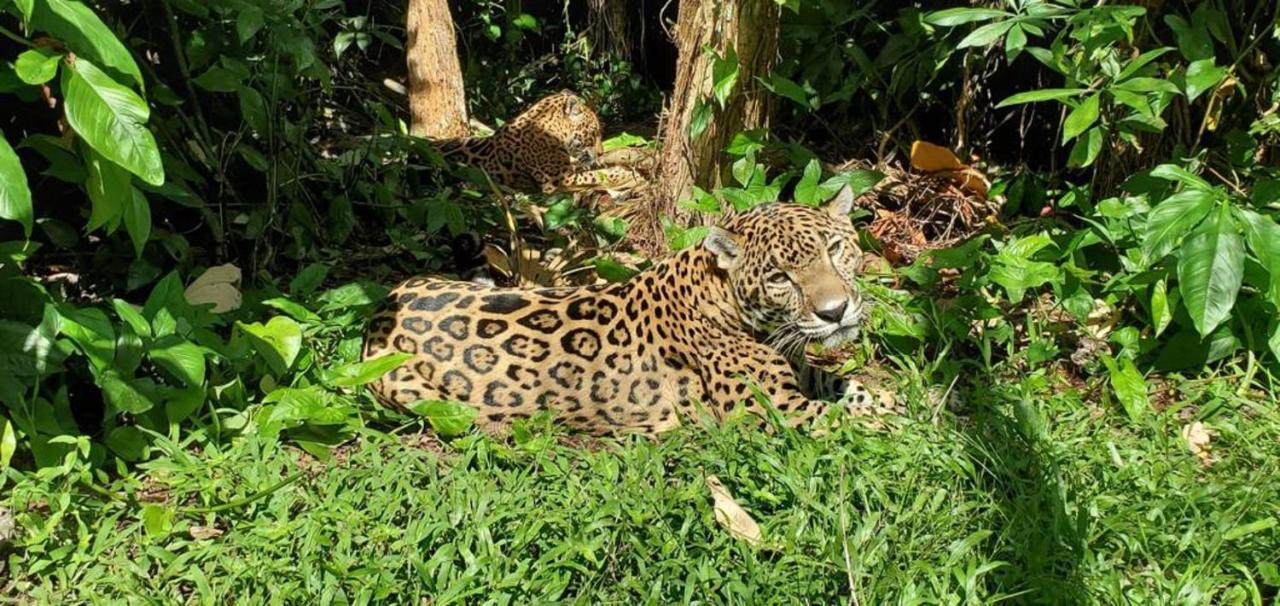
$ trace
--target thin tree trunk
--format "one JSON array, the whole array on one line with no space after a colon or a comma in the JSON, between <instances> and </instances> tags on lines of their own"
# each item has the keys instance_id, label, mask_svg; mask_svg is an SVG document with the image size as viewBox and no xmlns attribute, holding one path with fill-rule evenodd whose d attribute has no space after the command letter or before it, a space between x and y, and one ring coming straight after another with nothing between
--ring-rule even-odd
<instances>
[{"instance_id":1,"label":"thin tree trunk","mask_svg":"<svg viewBox=\"0 0 1280 606\"><path fill-rule=\"evenodd\" d=\"M587 0L588 17L587 22L593 49L603 54L610 54L618 58L631 60L631 42L628 27L628 4L626 0Z\"/></svg>"},{"instance_id":2,"label":"thin tree trunk","mask_svg":"<svg viewBox=\"0 0 1280 606\"><path fill-rule=\"evenodd\" d=\"M469 134L464 85L456 45L454 26L446 0L409 0L407 14L408 43L406 53L409 77L411 125L410 130L413 135L433 139L463 139Z\"/></svg>"},{"instance_id":3,"label":"thin tree trunk","mask_svg":"<svg viewBox=\"0 0 1280 606\"><path fill-rule=\"evenodd\" d=\"M695 213L677 206L678 202L688 198L694 185L709 190L719 185L726 172L724 150L735 134L745 129L766 128L772 105L770 93L762 88L755 78L768 76L775 62L778 46L779 8L775 0L680 0L676 32L678 51L675 86L667 109L657 190L654 197L655 212L650 216L665 215L682 225L701 223L702 219ZM736 83L722 110L713 97L713 59L704 51L711 47L720 57L728 57L732 48L739 62ZM712 105L712 116L698 137L690 137L695 113L699 106Z\"/></svg>"}]
</instances>

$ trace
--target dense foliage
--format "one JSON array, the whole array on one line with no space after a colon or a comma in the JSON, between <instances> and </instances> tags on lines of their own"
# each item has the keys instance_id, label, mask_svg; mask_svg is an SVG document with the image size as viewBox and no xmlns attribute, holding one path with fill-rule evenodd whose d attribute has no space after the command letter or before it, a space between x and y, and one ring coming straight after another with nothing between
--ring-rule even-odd
<instances>
[{"instance_id":1,"label":"dense foliage","mask_svg":"<svg viewBox=\"0 0 1280 606\"><path fill-rule=\"evenodd\" d=\"M636 541L614 534L559 543L575 564L532 585L511 580L543 560L520 560L505 576L476 577L474 553L389 563L466 602L466 590L502 584L511 596L646 595L658 604L725 582L724 602L739 599L752 582L710 563L677 584L604 589L599 576L645 567L672 537L709 534L709 525L671 519L638 487L696 476L690 460L733 467L777 462L771 473L810 475L841 490L814 500L806 486L742 486L755 511L781 512L785 532L805 557L780 564L759 553L744 554L715 538L713 558L780 574L848 558L832 533L853 533L860 567L933 567L930 587L890 582L871 584L873 597L987 601L1023 592L1068 590L1097 599L1263 602L1278 586L1277 484L1267 478L1238 502L1224 492L1247 491L1244 477L1276 475L1275 371L1280 370L1280 9L1275 3L1229 0L1136 2L1132 6L1071 1L781 2L780 61L770 78L741 83L732 57L716 57L717 95L763 86L778 98L770 132L741 132L727 150L733 180L685 203L708 215L776 200L820 203L846 183L870 193L884 175L876 170L845 170L843 160L902 167L918 138L965 150L992 181L988 197L1000 210L982 233L892 271L868 274L866 287L879 301L869 335L849 365L878 359L912 382L921 436L903 446L842 432L845 447L788 433L764 439L735 429L682 436L663 446L628 444L645 452L582 454L589 472L547 455L561 446L507 447L471 435L455 447L459 475L430 476L456 487L454 507L484 509L488 490L551 499L526 485L522 468L552 475L553 492L576 490L572 473L604 473L646 504L629 512L616 498L604 526L630 515ZM131 557L127 543L93 539L97 508L106 527L137 520L156 539L193 525L215 525L218 503L264 499L261 525L238 548L291 557L280 541L294 503L282 492L282 456L330 460L334 447L358 435L357 460L382 465L391 428L427 423L443 436L466 433L466 411L443 403L419 410L425 421L380 410L361 388L400 362L397 358L358 362L361 324L396 275L461 271L452 238L506 228L508 215L485 188L405 132L403 3L338 1L158 1L0 0L0 552L30 577L90 561L72 552L92 541L108 560ZM676 51L663 33L676 11L627 2L629 54L600 46L587 3L453 2L472 117L496 126L535 98L566 87L591 98L618 145L650 143ZM626 228L613 220L597 220L569 197L519 197L546 210L538 227L523 225L525 237L547 248L614 244ZM923 520L971 515L942 509L945 491L992 492L968 519L935 533L905 520L913 557L877 545L885 501ZM1197 460L1168 444L1191 420L1218 425L1235 447L1263 451L1215 467L1207 487L1194 488ZM296 589L315 595L340 584L348 595L409 594L400 575L380 576L353 561L335 561ZM423 506L389 480L351 472L320 488L334 495L353 485L377 487L389 511ZM842 592L844 570L787 579L784 593L828 603ZM244 474L254 491L193 475L195 451L215 470L261 455ZM416 529L423 541L487 542L486 533L448 535L457 521L438 512ZM1053 424L1097 421L1091 410L1118 412L1107 427L1120 437L1086 447L1088 436ZM1188 457L1164 470L1173 488L1154 485L1131 467L1137 458ZM604 279L624 279L633 269L605 253L584 255ZM938 430L938 416L1001 421L988 432ZM93 583L125 593L152 590L140 574ZM697 243L703 229L666 224L674 248ZM1092 508L1136 494L1144 509L1109 510L1085 521ZM1186 583L1166 583L1159 567L1202 566ZM863 521L833 527L833 509L855 502ZM933 392L964 393L971 404L950 411ZM137 499L151 481L175 493L173 499ZM883 479L912 474L923 488L914 494ZM982 525L1013 517L1020 526L998 537ZM23 533L10 545L3 519L11 509ZM329 545L313 536L302 550L322 560ZM1100 571L1123 560L1130 576L1111 577ZM390 459L432 470L415 452ZM220 593L263 589L213 581ZM1229 533L1209 548L1192 534ZM1202 491L1172 505L1164 491ZM1002 439L1033 455L1014 462ZM318 537L332 520L306 520ZM989 558L969 557L978 544L992 547ZM1207 519L1185 513L1199 506L1217 512ZM570 499L556 515L590 506ZM541 550L538 539L514 541L522 549ZM1049 524L1053 536L1036 535L1032 524ZM726 464L693 452L725 452ZM172 564L148 550L152 567Z\"/></svg>"}]
</instances>

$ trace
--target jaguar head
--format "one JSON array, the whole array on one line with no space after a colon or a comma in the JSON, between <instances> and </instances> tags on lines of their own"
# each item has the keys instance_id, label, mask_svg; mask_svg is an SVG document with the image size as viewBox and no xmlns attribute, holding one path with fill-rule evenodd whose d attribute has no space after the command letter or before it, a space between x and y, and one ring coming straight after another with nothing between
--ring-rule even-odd
<instances>
[{"instance_id":1,"label":"jaguar head","mask_svg":"<svg viewBox=\"0 0 1280 606\"><path fill-rule=\"evenodd\" d=\"M701 245L714 256L716 266L731 287L744 322L756 332L768 335L773 344L818 342L833 345L856 337L867 310L855 280L862 267L862 255L857 243L857 234L849 218L854 199L853 191L847 186L821 208L789 203L768 204L733 217L721 227L713 227Z\"/></svg>"}]
</instances>

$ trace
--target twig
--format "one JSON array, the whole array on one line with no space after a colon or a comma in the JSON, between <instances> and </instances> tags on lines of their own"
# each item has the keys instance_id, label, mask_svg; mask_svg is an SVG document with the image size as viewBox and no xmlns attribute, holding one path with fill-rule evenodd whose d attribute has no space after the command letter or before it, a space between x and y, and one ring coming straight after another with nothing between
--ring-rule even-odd
<instances>
[{"instance_id":1,"label":"twig","mask_svg":"<svg viewBox=\"0 0 1280 606\"><path fill-rule=\"evenodd\" d=\"M264 497L268 496L303 477L307 473L303 471L298 471L267 488L237 500L210 507L186 508L179 509L178 513L215 513L244 506Z\"/></svg>"},{"instance_id":2,"label":"twig","mask_svg":"<svg viewBox=\"0 0 1280 606\"><path fill-rule=\"evenodd\" d=\"M840 524L842 549L849 590L849 596L848 605L853 606L861 606L856 591L856 585L848 542L848 526L846 508L847 501L844 491L846 475L845 467L841 463L840 470L840 496L838 500L840 507L839 523Z\"/></svg>"},{"instance_id":3,"label":"twig","mask_svg":"<svg viewBox=\"0 0 1280 606\"><path fill-rule=\"evenodd\" d=\"M38 47L33 42L2 26L0 26L0 35L1 35L27 47L32 48Z\"/></svg>"}]
</instances>

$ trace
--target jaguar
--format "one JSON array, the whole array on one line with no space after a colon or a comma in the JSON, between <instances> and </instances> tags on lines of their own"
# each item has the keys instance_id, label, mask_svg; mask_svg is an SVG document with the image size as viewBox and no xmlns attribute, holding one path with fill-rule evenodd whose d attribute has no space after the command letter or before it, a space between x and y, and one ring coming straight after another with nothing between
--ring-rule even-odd
<instances>
[{"instance_id":1,"label":"jaguar","mask_svg":"<svg viewBox=\"0 0 1280 606\"><path fill-rule=\"evenodd\" d=\"M601 121L597 115L578 94L566 90L542 98L487 137L454 142L441 146L445 156L472 166L488 174L495 184L516 191L551 193L598 190L621 191L639 186L643 180L637 172L624 166L600 165L603 154Z\"/></svg>"},{"instance_id":2,"label":"jaguar","mask_svg":"<svg viewBox=\"0 0 1280 606\"><path fill-rule=\"evenodd\" d=\"M766 414L759 395L767 397L793 426L807 423L839 404L860 415L886 413L863 385L805 364L803 347L812 341L832 345L855 339L868 309L856 281L863 258L850 217L854 196L847 187L823 207L775 202L736 214L709 230L700 244L678 252L622 283L550 288L506 288L414 276L393 289L366 328L363 354L366 360L396 352L412 354L408 362L371 384L379 402L403 409L420 400L440 399L464 402L476 408L478 425L496 434L506 431L512 421L548 411L561 423L592 433L662 433L705 411L720 420L741 407L754 414Z\"/></svg>"}]
</instances>

